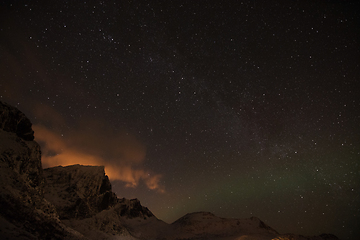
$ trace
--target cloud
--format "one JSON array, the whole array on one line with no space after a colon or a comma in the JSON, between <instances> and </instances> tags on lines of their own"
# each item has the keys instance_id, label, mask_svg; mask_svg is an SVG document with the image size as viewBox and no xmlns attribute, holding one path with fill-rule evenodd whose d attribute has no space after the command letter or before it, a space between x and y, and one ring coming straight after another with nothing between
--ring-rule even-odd
<instances>
[{"instance_id":1,"label":"cloud","mask_svg":"<svg viewBox=\"0 0 360 240\"><path fill-rule=\"evenodd\" d=\"M115 130L111 129L102 122L92 121L81 122L76 130L70 130L61 134L55 130L53 130L43 125L34 125L33 129L35 132L35 140L42 144L42 163L44 167L63 166L76 164L89 165L100 165L105 167L105 171L111 180L119 180L125 182L127 187L137 187L141 181L150 189L155 190L160 192L164 192L164 188L161 184L161 175L146 169L142 166L146 156L146 147L134 136L124 130Z\"/></svg>"},{"instance_id":2,"label":"cloud","mask_svg":"<svg viewBox=\"0 0 360 240\"><path fill-rule=\"evenodd\" d=\"M133 165L143 163L146 156L146 147L133 135L128 132L124 129L111 129L106 123L93 120L87 120L79 123L77 130L66 133L66 137L70 145L84 152L90 153L93 155L101 156L102 158L107 159L115 163L118 162L121 164L126 163Z\"/></svg>"}]
</instances>

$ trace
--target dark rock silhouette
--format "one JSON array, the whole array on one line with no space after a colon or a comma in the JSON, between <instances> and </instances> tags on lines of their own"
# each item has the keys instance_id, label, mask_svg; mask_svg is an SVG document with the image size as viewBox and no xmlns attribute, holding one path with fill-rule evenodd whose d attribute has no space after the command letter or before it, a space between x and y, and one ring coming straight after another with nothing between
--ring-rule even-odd
<instances>
[{"instance_id":1,"label":"dark rock silhouette","mask_svg":"<svg viewBox=\"0 0 360 240\"><path fill-rule=\"evenodd\" d=\"M16 108L5 103L0 102L0 129L4 130L4 131L16 133L16 135L24 140L29 141L30 141L34 140L34 132L31 127L32 127L32 124L28 118L21 112Z\"/></svg>"},{"instance_id":2,"label":"dark rock silhouette","mask_svg":"<svg viewBox=\"0 0 360 240\"><path fill-rule=\"evenodd\" d=\"M44 183L43 170L41 164L41 155L40 146L35 142L29 119L17 109L6 104L0 103L0 189L0 211L1 239L63 239L67 238L72 239L83 239L81 235L72 229L65 226L59 219L55 207L44 198Z\"/></svg>"}]
</instances>

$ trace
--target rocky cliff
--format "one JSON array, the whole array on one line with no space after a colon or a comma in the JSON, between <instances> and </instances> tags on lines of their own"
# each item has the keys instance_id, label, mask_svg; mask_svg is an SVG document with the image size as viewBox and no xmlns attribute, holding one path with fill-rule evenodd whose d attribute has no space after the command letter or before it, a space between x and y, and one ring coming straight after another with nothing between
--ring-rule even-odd
<instances>
[{"instance_id":1,"label":"rocky cliff","mask_svg":"<svg viewBox=\"0 0 360 240\"><path fill-rule=\"evenodd\" d=\"M16 108L5 103L0 102L0 129L4 131L9 132L16 133L16 135L22 139L27 141L31 141L34 140L34 132L31 127L32 127L32 123L30 121L23 113Z\"/></svg>"},{"instance_id":2,"label":"rocky cliff","mask_svg":"<svg viewBox=\"0 0 360 240\"><path fill-rule=\"evenodd\" d=\"M52 168L44 169L45 184L44 193L45 198L54 205L61 221L70 227L76 230L89 239L107 239L111 236L115 235L124 238L131 238L140 230L127 224L127 220L136 219L142 221L151 218L156 222L160 222L147 208L142 206L139 200L135 199L130 200L125 198L119 199L111 190L111 185L109 179L105 174L104 167L100 166L91 166L71 165L73 166L60 167L62 166Z\"/></svg>"},{"instance_id":3,"label":"rocky cliff","mask_svg":"<svg viewBox=\"0 0 360 240\"><path fill-rule=\"evenodd\" d=\"M45 184L41 162L41 153L39 145L33 140L34 138L30 120L26 118L24 114L17 109L6 104L0 102L0 207L0 222L1 228L0 234L3 239L62 239L66 238L71 239L82 239L81 235L62 224L56 211L55 207L44 198L44 184Z\"/></svg>"},{"instance_id":4,"label":"rocky cliff","mask_svg":"<svg viewBox=\"0 0 360 240\"><path fill-rule=\"evenodd\" d=\"M16 108L0 102L0 233L1 239L67 239L71 240L84 239L124 239L128 240L153 239L171 240L180 239L226 239L230 240L241 239L277 239L288 240L292 239L321 240L337 240L335 236L328 234L315 237L304 237L292 234L282 235L278 233L259 219L254 217L247 219L230 219L220 218L210 213L202 212L188 214L171 224L166 223L156 218L149 209L141 205L139 199L120 199L112 192L110 182L104 171L104 167L75 165L64 167L56 167L43 170L41 164L41 153L39 145L35 142L30 120Z\"/></svg>"},{"instance_id":5,"label":"rocky cliff","mask_svg":"<svg viewBox=\"0 0 360 240\"><path fill-rule=\"evenodd\" d=\"M1 239L109 239L115 235L122 239L134 239L129 232L135 233L138 229L126 224L126 220L137 219L145 220L150 218L157 222L161 222L147 208L142 206L139 200L118 199L115 193L111 192L111 184L104 171L104 167L98 166L83 166L79 165L42 169L40 147L34 140L34 135L31 122L25 115L16 108L0 101L0 231Z\"/></svg>"},{"instance_id":6,"label":"rocky cliff","mask_svg":"<svg viewBox=\"0 0 360 240\"><path fill-rule=\"evenodd\" d=\"M118 201L116 195L111 190L111 185L109 179L105 174L104 167L92 166L86 166L75 165L71 166L63 167L60 166L43 170L46 181L45 190L45 198L51 202L55 207L61 219L82 218L90 217L105 209L115 205Z\"/></svg>"}]
</instances>

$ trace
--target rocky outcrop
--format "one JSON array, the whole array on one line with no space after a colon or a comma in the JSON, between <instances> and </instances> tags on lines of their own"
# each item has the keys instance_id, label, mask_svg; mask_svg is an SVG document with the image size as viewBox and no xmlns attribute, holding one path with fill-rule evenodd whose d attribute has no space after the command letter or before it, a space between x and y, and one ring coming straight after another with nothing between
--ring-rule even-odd
<instances>
[{"instance_id":1,"label":"rocky outcrop","mask_svg":"<svg viewBox=\"0 0 360 240\"><path fill-rule=\"evenodd\" d=\"M29 141L35 140L34 139L34 132L31 127L32 127L32 124L28 118L20 111L16 108L5 103L0 102L0 129L1 129L7 132L11 132L16 133L16 135L24 140Z\"/></svg>"},{"instance_id":2,"label":"rocky outcrop","mask_svg":"<svg viewBox=\"0 0 360 240\"><path fill-rule=\"evenodd\" d=\"M40 146L35 142L30 120L19 110L7 104L0 102L0 231L1 239L67 239L71 240L84 239L107 239L115 235L124 236L128 239L134 239L124 225L124 219L139 218L143 219L152 217L158 221L148 209L142 206L138 200L118 199L112 191L110 182L104 171L104 167L86 166L77 165L65 167L58 167L42 170Z\"/></svg>"},{"instance_id":3,"label":"rocky outcrop","mask_svg":"<svg viewBox=\"0 0 360 240\"><path fill-rule=\"evenodd\" d=\"M40 239L55 238L82 239L81 235L60 222L55 207L46 200L43 193L44 187L44 180L41 162L41 153L39 145L33 140L34 138L30 120L25 117L19 110L8 105L0 102L0 205L1 239Z\"/></svg>"},{"instance_id":4,"label":"rocky outcrop","mask_svg":"<svg viewBox=\"0 0 360 240\"><path fill-rule=\"evenodd\" d=\"M104 167L98 166L91 166L71 165L73 166L61 167L61 166L52 168L44 169L45 182L46 182L44 194L46 199L50 201L56 208L62 222L91 239L106 239L110 236L116 235L129 238L132 238L140 232L144 232L144 228L150 222L155 222L158 224L168 225L157 219L148 208L142 206L138 199L118 199L115 193L111 192L111 185L109 180L104 171ZM143 222L141 229L128 222L135 218L137 222ZM158 233L147 235L143 233L142 236L153 238Z\"/></svg>"},{"instance_id":5,"label":"rocky outcrop","mask_svg":"<svg viewBox=\"0 0 360 240\"><path fill-rule=\"evenodd\" d=\"M141 218L146 219L150 217L155 217L151 211L146 207L142 206L139 200L138 199L134 199L128 200L130 199L121 198L123 199L119 199L119 203L117 207L118 207L119 215L128 218L137 218L137 217Z\"/></svg>"},{"instance_id":6,"label":"rocky outcrop","mask_svg":"<svg viewBox=\"0 0 360 240\"><path fill-rule=\"evenodd\" d=\"M111 190L111 185L109 179L105 174L104 167L100 166L90 166L72 165L74 166L48 168L44 170L44 175L46 179L45 192L45 197L55 206L60 217L60 219L83 218L91 217L101 211L115 205L118 201L117 196Z\"/></svg>"},{"instance_id":7,"label":"rocky outcrop","mask_svg":"<svg viewBox=\"0 0 360 240\"><path fill-rule=\"evenodd\" d=\"M31 127L32 125L29 119L21 112L16 108L4 103L0 102L0 130L11 133L7 135L3 133L0 147L1 153L1 159L5 167L8 167L26 179L31 186L39 191L41 191L43 184L40 147L34 140L34 133Z\"/></svg>"}]
</instances>

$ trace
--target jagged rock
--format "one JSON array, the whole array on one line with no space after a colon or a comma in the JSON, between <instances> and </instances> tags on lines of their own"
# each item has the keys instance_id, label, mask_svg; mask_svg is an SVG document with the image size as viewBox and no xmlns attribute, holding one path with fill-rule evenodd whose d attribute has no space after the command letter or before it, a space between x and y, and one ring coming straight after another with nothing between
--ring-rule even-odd
<instances>
[{"instance_id":1,"label":"jagged rock","mask_svg":"<svg viewBox=\"0 0 360 240\"><path fill-rule=\"evenodd\" d=\"M80 232L84 235L92 239L105 239L111 235L117 235L134 239L132 236L144 230L142 225L142 230L130 224L127 220L136 219L136 222L140 221L145 221L145 226L148 219L151 218L150 222L161 222L166 225L167 224L157 219L148 208L142 206L138 199L118 199L112 191L110 182L104 171L104 167L95 166L91 166L71 165L73 166L61 167L62 166L44 169L44 175L46 180L45 191L44 195L56 208L61 220L68 226ZM154 236L155 233L151 235L142 234L144 236Z\"/></svg>"},{"instance_id":2,"label":"jagged rock","mask_svg":"<svg viewBox=\"0 0 360 240\"><path fill-rule=\"evenodd\" d=\"M0 149L1 157L3 163L10 168L27 179L32 187L36 188L40 191L43 183L40 146L34 141L32 141L34 138L33 131L31 127L32 125L29 119L21 112L16 108L4 103L0 102L0 129L11 134L2 134Z\"/></svg>"},{"instance_id":3,"label":"jagged rock","mask_svg":"<svg viewBox=\"0 0 360 240\"><path fill-rule=\"evenodd\" d=\"M146 207L145 207L141 205L139 200L137 199L132 199L130 200L123 198L119 200L119 202L118 211L119 215L124 217L131 218L135 218L139 217L145 219L149 217L154 217L153 213Z\"/></svg>"},{"instance_id":4,"label":"jagged rock","mask_svg":"<svg viewBox=\"0 0 360 240\"><path fill-rule=\"evenodd\" d=\"M33 140L33 133L30 122L25 115L15 108L0 102L0 164L0 220L1 224L0 233L2 239L41 239L54 238L82 239L82 236L74 230L70 229L60 222L54 206L45 199L43 193L44 181L41 163L41 154L39 145Z\"/></svg>"},{"instance_id":5,"label":"jagged rock","mask_svg":"<svg viewBox=\"0 0 360 240\"><path fill-rule=\"evenodd\" d=\"M4 131L16 133L16 135L23 139L23 140L30 141L34 140L34 132L31 127L32 127L32 124L28 118L20 111L16 108L5 103L0 102L0 129L4 130Z\"/></svg>"}]
</instances>

